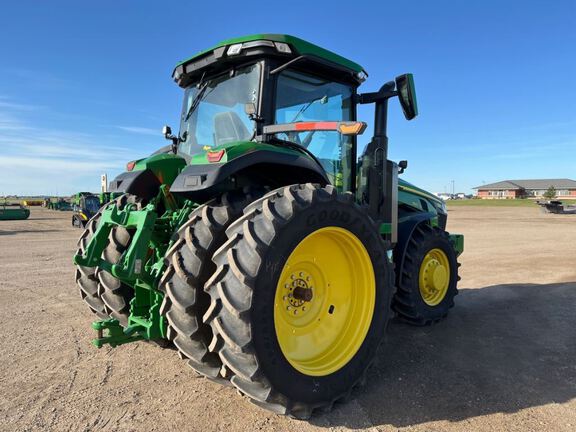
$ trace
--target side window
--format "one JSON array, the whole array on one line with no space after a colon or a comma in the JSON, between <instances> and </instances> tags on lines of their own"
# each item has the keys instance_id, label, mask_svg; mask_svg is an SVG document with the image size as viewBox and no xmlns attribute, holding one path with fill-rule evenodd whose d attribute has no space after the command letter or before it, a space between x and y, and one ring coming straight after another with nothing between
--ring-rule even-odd
<instances>
[{"instance_id":1,"label":"side window","mask_svg":"<svg viewBox=\"0 0 576 432\"><path fill-rule=\"evenodd\" d=\"M277 83L275 118L275 124L314 121L348 121L352 119L352 98L353 90L350 86L325 80L325 79L291 70L286 70L279 75ZM342 135L335 131L316 131L314 132L294 132L278 134L278 138L293 142L306 148L317 157L334 185L344 190L350 190L352 137Z\"/></svg>"}]
</instances>

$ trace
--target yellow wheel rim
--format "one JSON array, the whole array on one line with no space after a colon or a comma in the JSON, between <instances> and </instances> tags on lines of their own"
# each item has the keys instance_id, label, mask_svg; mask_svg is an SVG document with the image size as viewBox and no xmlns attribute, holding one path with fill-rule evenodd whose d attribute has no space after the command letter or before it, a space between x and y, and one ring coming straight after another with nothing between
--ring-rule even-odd
<instances>
[{"instance_id":1,"label":"yellow wheel rim","mask_svg":"<svg viewBox=\"0 0 576 432\"><path fill-rule=\"evenodd\" d=\"M313 232L301 241L293 251L285 264L277 284L274 308L274 321L277 338L281 349L288 362L301 373L312 376L325 376L339 370L351 360L362 344L370 327L375 303L375 278L370 256L361 241L349 231L338 227L326 227Z\"/></svg>"},{"instance_id":2,"label":"yellow wheel rim","mask_svg":"<svg viewBox=\"0 0 576 432\"><path fill-rule=\"evenodd\" d=\"M425 256L420 267L419 276L419 289L424 302L430 306L434 306L439 304L444 299L447 292L450 280L450 265L447 255L440 249L436 248L429 251Z\"/></svg>"}]
</instances>

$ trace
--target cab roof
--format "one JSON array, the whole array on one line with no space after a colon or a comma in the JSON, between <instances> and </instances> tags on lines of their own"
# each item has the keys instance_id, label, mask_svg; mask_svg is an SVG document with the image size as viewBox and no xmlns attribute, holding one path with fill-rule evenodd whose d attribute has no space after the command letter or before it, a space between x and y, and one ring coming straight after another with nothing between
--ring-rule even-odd
<instances>
[{"instance_id":1,"label":"cab roof","mask_svg":"<svg viewBox=\"0 0 576 432\"><path fill-rule=\"evenodd\" d=\"M255 34L236 38L227 39L180 62L176 66L173 73L174 78L178 83L182 75L195 72L217 61L224 60L238 54L244 49L269 46L278 54L290 58L295 58L299 56L309 56L346 70L363 80L362 75L367 75L362 66L333 52L294 36L283 34ZM290 49L285 49L286 44Z\"/></svg>"}]
</instances>

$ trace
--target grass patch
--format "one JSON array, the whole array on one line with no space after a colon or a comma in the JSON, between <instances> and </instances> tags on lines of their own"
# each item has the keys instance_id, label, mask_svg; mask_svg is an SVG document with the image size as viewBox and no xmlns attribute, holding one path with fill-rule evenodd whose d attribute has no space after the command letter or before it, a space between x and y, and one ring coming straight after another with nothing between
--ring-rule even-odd
<instances>
[{"instance_id":1,"label":"grass patch","mask_svg":"<svg viewBox=\"0 0 576 432\"><path fill-rule=\"evenodd\" d=\"M497 199L493 200L487 199L470 199L468 200L449 200L446 202L448 207L470 206L485 207L537 207L535 200L527 199ZM560 198L564 205L576 205L576 200L572 199L565 200Z\"/></svg>"}]
</instances>

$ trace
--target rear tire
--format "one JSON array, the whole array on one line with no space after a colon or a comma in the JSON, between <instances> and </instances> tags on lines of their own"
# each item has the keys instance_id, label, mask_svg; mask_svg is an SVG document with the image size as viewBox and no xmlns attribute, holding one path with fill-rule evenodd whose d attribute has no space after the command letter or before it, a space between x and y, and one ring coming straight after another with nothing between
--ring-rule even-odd
<instances>
[{"instance_id":1,"label":"rear tire","mask_svg":"<svg viewBox=\"0 0 576 432\"><path fill-rule=\"evenodd\" d=\"M76 266L76 281L79 286L81 296L93 312L101 319L116 318L123 326L127 325L129 313L129 303L133 296L133 290L108 273L97 268L93 267ZM122 195L102 208L88 223L79 240L77 254L83 254L97 229L97 225L103 210L111 205L115 205L122 210L127 204L133 204L137 209L141 209L142 205L141 200L132 195ZM112 263L117 263L129 245L130 233L124 228L118 227L111 230L108 243L101 257Z\"/></svg>"},{"instance_id":2,"label":"rear tire","mask_svg":"<svg viewBox=\"0 0 576 432\"><path fill-rule=\"evenodd\" d=\"M99 268L95 270L99 281L99 294L106 307L106 311L110 317L118 320L123 327L127 326L130 313L130 307L129 303L134 295L133 288L125 284L108 272ZM108 247L103 252L102 256L107 262L115 264L119 262L122 256L129 246L132 238L133 233L125 228L117 226L110 231ZM143 206L142 199L130 194L126 194L121 196L114 201L119 210L123 210L128 205L132 205L134 210L141 210Z\"/></svg>"},{"instance_id":3,"label":"rear tire","mask_svg":"<svg viewBox=\"0 0 576 432\"><path fill-rule=\"evenodd\" d=\"M439 321L446 317L449 311L454 305L454 298L458 292L457 287L459 263L447 232L424 223L420 223L415 229L408 243L404 259L404 263L401 274L398 275L397 286L397 291L393 299L392 308L402 320L410 324L418 326L428 325ZM434 283L434 274L440 266L440 283ZM443 280L447 276L447 282Z\"/></svg>"},{"instance_id":4,"label":"rear tire","mask_svg":"<svg viewBox=\"0 0 576 432\"><path fill-rule=\"evenodd\" d=\"M79 287L81 297L88 305L91 311L96 314L99 318L104 319L108 318L105 306L98 292L98 279L95 274L95 267L87 267L76 265L75 280ZM96 229L100 214L97 214L93 219L89 221L85 230L82 234L78 242L78 248L76 254L80 255L84 254L87 246L93 236Z\"/></svg>"},{"instance_id":5,"label":"rear tire","mask_svg":"<svg viewBox=\"0 0 576 432\"><path fill-rule=\"evenodd\" d=\"M222 364L217 354L209 351L208 347L213 336L210 326L202 322L202 318L210 303L210 297L204 290L204 284L216 268L211 259L213 254L226 240L225 229L241 215L245 207L263 194L264 189L247 189L226 193L200 206L191 213L188 220L178 231L178 238L172 247L166 253L167 268L158 286L165 294L160 314L166 316L168 323L168 338L175 344L181 358L188 360L188 364L198 373L213 380L220 380L220 372Z\"/></svg>"},{"instance_id":6,"label":"rear tire","mask_svg":"<svg viewBox=\"0 0 576 432\"><path fill-rule=\"evenodd\" d=\"M307 184L289 186L276 190L246 208L244 215L227 229L229 239L213 256L218 268L205 287L211 298L210 307L205 316L205 322L211 325L215 337L209 348L217 353L229 373L232 384L256 404L277 413L304 419L310 417L314 409L330 409L335 402L348 396L354 387L362 382L383 337L390 313L390 304L393 291L393 269L376 226L361 208L355 204L351 194L339 194L333 186L322 187ZM324 331L330 333L327 344L323 343ZM305 341L319 341L321 347Z\"/></svg>"}]
</instances>

